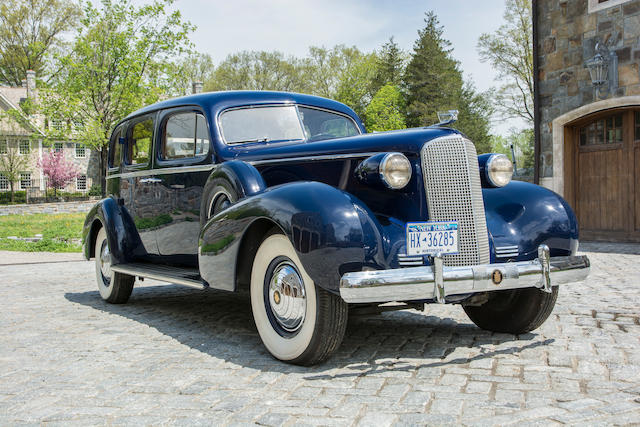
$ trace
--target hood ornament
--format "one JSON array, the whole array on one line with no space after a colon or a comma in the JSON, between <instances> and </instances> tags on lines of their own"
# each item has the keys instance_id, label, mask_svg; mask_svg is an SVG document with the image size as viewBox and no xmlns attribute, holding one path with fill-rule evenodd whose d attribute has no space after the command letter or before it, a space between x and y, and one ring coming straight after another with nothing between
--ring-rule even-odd
<instances>
[{"instance_id":1,"label":"hood ornament","mask_svg":"<svg viewBox=\"0 0 640 427\"><path fill-rule=\"evenodd\" d=\"M458 110L449 110L447 111L437 112L439 123L432 125L434 127L443 126L447 126L452 124L457 121L459 112Z\"/></svg>"}]
</instances>

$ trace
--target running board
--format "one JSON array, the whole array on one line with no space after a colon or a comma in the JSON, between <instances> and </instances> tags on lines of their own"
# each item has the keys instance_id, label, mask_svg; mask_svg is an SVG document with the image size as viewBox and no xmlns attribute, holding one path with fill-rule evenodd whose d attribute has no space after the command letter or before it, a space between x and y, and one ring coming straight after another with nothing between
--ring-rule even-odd
<instances>
[{"instance_id":1,"label":"running board","mask_svg":"<svg viewBox=\"0 0 640 427\"><path fill-rule=\"evenodd\" d=\"M170 267L162 265L143 263L127 263L115 265L111 267L112 271L134 276L153 279L182 285L202 290L209 287L201 281L198 269Z\"/></svg>"}]
</instances>

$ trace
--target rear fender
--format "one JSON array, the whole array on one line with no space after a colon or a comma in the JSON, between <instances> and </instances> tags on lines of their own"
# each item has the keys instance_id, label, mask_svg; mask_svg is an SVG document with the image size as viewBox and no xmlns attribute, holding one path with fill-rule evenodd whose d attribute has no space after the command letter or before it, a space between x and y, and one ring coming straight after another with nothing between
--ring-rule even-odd
<instances>
[{"instance_id":1,"label":"rear fender","mask_svg":"<svg viewBox=\"0 0 640 427\"><path fill-rule=\"evenodd\" d=\"M87 215L83 228L83 254L86 260L94 257L95 241L100 228L104 227L112 256L113 264L127 263L137 256L142 256L146 254L143 247L132 218L124 208L118 204L114 198L109 197L100 201L94 205Z\"/></svg>"}]
</instances>

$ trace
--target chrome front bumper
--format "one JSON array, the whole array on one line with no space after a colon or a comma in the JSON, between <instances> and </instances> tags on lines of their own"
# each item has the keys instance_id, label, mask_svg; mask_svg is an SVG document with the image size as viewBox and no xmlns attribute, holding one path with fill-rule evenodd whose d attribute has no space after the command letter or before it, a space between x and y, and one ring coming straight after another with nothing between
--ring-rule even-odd
<instances>
[{"instance_id":1,"label":"chrome front bumper","mask_svg":"<svg viewBox=\"0 0 640 427\"><path fill-rule=\"evenodd\" d=\"M433 299L444 304L446 296L512 289L535 287L551 293L551 286L582 281L588 276L590 268L589 259L585 256L549 257L549 248L542 244L538 249L538 258L532 261L464 266L442 266L442 257L434 257L434 262L432 266L346 273L342 276L340 284L340 295L346 303L371 303Z\"/></svg>"}]
</instances>

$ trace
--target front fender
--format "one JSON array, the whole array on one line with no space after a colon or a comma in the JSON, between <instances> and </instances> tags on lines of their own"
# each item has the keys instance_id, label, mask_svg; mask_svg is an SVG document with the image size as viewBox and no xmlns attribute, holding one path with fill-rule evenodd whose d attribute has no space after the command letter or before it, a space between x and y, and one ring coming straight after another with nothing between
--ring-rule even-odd
<instances>
[{"instance_id":1,"label":"front fender","mask_svg":"<svg viewBox=\"0 0 640 427\"><path fill-rule=\"evenodd\" d=\"M498 188L482 188L488 229L494 247L518 245L519 255L511 260L530 260L537 257L537 249L539 245L546 244L550 249L550 256L564 256L576 254L578 243L578 224L574 213L565 200L555 193L543 187L521 181L513 181L504 187ZM492 262L496 261L494 253L492 255Z\"/></svg>"},{"instance_id":2,"label":"front fender","mask_svg":"<svg viewBox=\"0 0 640 427\"><path fill-rule=\"evenodd\" d=\"M85 259L89 259L94 256L93 246L97 234L101 226L105 228L110 251L112 255L113 264L126 263L138 256L144 255L143 247L132 218L124 208L118 204L114 198L110 197L96 203L88 213L83 228L83 252Z\"/></svg>"},{"instance_id":3,"label":"front fender","mask_svg":"<svg viewBox=\"0 0 640 427\"><path fill-rule=\"evenodd\" d=\"M296 182L274 187L239 202L209 220L202 230L199 245L199 265L202 278L214 288L232 290L236 288L238 250L250 226L258 221L268 221L281 230L290 240L305 269L316 284L332 292L338 292L340 276L349 271L360 271L370 258L375 258L375 253L371 253L372 239L379 241L373 216L363 204L348 193L319 182Z\"/></svg>"}]
</instances>

